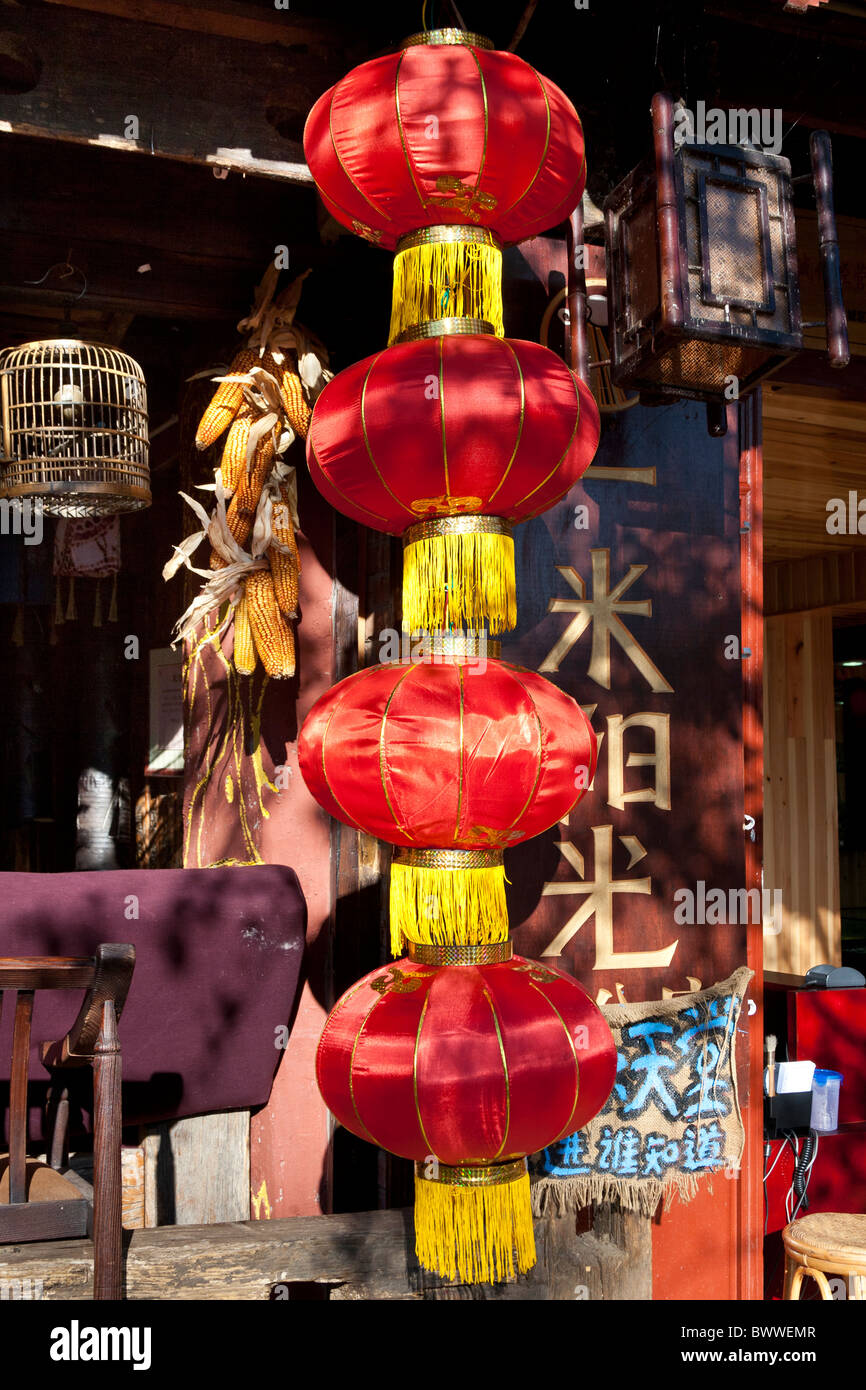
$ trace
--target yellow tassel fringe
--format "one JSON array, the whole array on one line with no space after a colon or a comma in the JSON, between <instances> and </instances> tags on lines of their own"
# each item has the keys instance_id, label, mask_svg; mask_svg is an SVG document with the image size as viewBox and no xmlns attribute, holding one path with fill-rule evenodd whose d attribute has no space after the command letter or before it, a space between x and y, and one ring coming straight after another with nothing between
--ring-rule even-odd
<instances>
[{"instance_id":1,"label":"yellow tassel fringe","mask_svg":"<svg viewBox=\"0 0 866 1390\"><path fill-rule=\"evenodd\" d=\"M492 634L513 629L517 621L516 587L513 538L506 534L471 533L427 537L404 545L403 620L411 631L433 631L447 626L479 628L487 622Z\"/></svg>"},{"instance_id":2,"label":"yellow tassel fringe","mask_svg":"<svg viewBox=\"0 0 866 1390\"><path fill-rule=\"evenodd\" d=\"M489 1283L513 1280L517 1273L525 1273L535 1265L536 1259L528 1172L513 1181L490 1186L460 1186L438 1181L428 1181L416 1172L415 1189L416 1256L424 1268L461 1283Z\"/></svg>"},{"instance_id":3,"label":"yellow tassel fringe","mask_svg":"<svg viewBox=\"0 0 866 1390\"><path fill-rule=\"evenodd\" d=\"M474 945L507 940L508 924L504 868L501 864L482 868L444 869L407 864L395 859L391 867L390 890L391 943L393 956L403 955L403 938L420 943L446 945Z\"/></svg>"},{"instance_id":4,"label":"yellow tassel fringe","mask_svg":"<svg viewBox=\"0 0 866 1390\"><path fill-rule=\"evenodd\" d=\"M472 242L449 241L426 243L406 248L395 255L389 346L407 329L434 320L459 317L485 321L491 325L496 336L504 336L502 297L502 253L499 247Z\"/></svg>"}]
</instances>

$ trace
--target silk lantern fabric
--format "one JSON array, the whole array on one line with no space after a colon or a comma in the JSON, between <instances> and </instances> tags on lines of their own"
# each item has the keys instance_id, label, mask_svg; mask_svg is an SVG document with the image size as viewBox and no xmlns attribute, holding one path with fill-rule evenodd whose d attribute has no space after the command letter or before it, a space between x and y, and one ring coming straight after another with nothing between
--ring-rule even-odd
<instances>
[{"instance_id":1,"label":"silk lantern fabric","mask_svg":"<svg viewBox=\"0 0 866 1390\"><path fill-rule=\"evenodd\" d=\"M299 762L306 784L323 809L339 820L400 846L499 850L542 832L568 812L593 781L597 753L596 736L578 704L535 672L489 657L484 671L470 662L449 659L370 667L338 683L315 703L299 735Z\"/></svg>"},{"instance_id":2,"label":"silk lantern fabric","mask_svg":"<svg viewBox=\"0 0 866 1390\"><path fill-rule=\"evenodd\" d=\"M396 535L429 518L470 514L496 516L515 523L547 510L563 497L589 466L599 444L600 416L591 392L553 352L535 343L476 334L397 344L343 370L330 382L316 402L307 441L307 458L314 483L332 506L366 526Z\"/></svg>"},{"instance_id":3,"label":"silk lantern fabric","mask_svg":"<svg viewBox=\"0 0 866 1390\"><path fill-rule=\"evenodd\" d=\"M338 1121L355 1134L405 1158L420 1161L431 1155L448 1166L501 1164L541 1149L588 1123L607 1101L615 1077L616 1051L610 1031L599 1009L577 981L560 971L516 956L499 964L431 966L407 959L366 975L339 1000L326 1023L317 1052L316 1073L321 1094Z\"/></svg>"},{"instance_id":4,"label":"silk lantern fabric","mask_svg":"<svg viewBox=\"0 0 866 1390\"><path fill-rule=\"evenodd\" d=\"M304 137L305 156L326 207L345 227L390 250L408 232L428 226L467 223L491 229L502 242L520 242L563 221L579 202L586 182L583 130L573 105L559 88L516 55L472 44L418 42L402 51L369 61L352 70L316 102L307 120Z\"/></svg>"}]
</instances>

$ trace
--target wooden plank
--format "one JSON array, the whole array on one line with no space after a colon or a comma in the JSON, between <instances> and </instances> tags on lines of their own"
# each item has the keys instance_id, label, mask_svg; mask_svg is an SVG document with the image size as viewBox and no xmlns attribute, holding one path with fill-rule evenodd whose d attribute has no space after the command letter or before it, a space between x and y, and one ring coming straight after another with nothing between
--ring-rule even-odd
<instances>
[{"instance_id":1,"label":"wooden plank","mask_svg":"<svg viewBox=\"0 0 866 1390\"><path fill-rule=\"evenodd\" d=\"M768 579L765 600L765 613L768 618L788 613L841 609L850 606L866 604L866 551L850 549L831 554L781 561L767 566Z\"/></svg>"},{"instance_id":2,"label":"wooden plank","mask_svg":"<svg viewBox=\"0 0 866 1390\"><path fill-rule=\"evenodd\" d=\"M765 555L772 562L849 550L854 542L851 536L827 532L827 503L833 498L848 499L848 493L861 487L866 459L866 401L846 398L842 392L784 385L765 390L763 411L765 472L764 487L765 508L764 519Z\"/></svg>"},{"instance_id":3,"label":"wooden plank","mask_svg":"<svg viewBox=\"0 0 866 1390\"><path fill-rule=\"evenodd\" d=\"M149 1129L143 1141L145 1160L144 1198L144 1225L149 1228L167 1225L182 1226L246 1220L250 1217L250 1181L249 1114L246 1110L194 1117L155 1126Z\"/></svg>"},{"instance_id":4,"label":"wooden plank","mask_svg":"<svg viewBox=\"0 0 866 1390\"><path fill-rule=\"evenodd\" d=\"M261 44L324 46L332 29L305 18L301 18L289 7L252 10L248 4L234 3L230 0L199 0L192 5L186 0L135 0L134 17L139 22L236 39ZM75 10L84 10L120 18L129 18L129 0L45 0L45 3Z\"/></svg>"},{"instance_id":5,"label":"wooden plank","mask_svg":"<svg viewBox=\"0 0 866 1390\"><path fill-rule=\"evenodd\" d=\"M126 1231L145 1227L145 1152L143 1146L122 1145L121 1153L122 1226ZM69 1159L71 1180L82 1179L90 1188L89 1196L92 1200L93 1166L93 1156L91 1152L82 1154L72 1154ZM40 1161L47 1161L46 1156L40 1156Z\"/></svg>"},{"instance_id":6,"label":"wooden plank","mask_svg":"<svg viewBox=\"0 0 866 1390\"><path fill-rule=\"evenodd\" d=\"M818 426L835 430L839 429L850 430L862 436L866 433L866 413L862 402L846 400L841 394L803 387L771 386L769 390L765 390L763 402L763 422L779 420L789 424Z\"/></svg>"},{"instance_id":7,"label":"wooden plank","mask_svg":"<svg viewBox=\"0 0 866 1390\"><path fill-rule=\"evenodd\" d=\"M138 1300L207 1301L268 1299L276 1286L278 1297L292 1283L319 1283L338 1286L337 1298L423 1300L432 1298L533 1299L550 1300L648 1298L651 1258L649 1244L651 1224L646 1218L600 1209L591 1232L576 1237L574 1217L546 1218L536 1221L536 1240L540 1258L535 1270L512 1286L453 1286L417 1267L411 1208L350 1214L132 1231L126 1255L125 1298ZM92 1284L92 1246L83 1240L0 1248L0 1284L29 1281L45 1301L90 1299Z\"/></svg>"},{"instance_id":8,"label":"wooden plank","mask_svg":"<svg viewBox=\"0 0 866 1390\"><path fill-rule=\"evenodd\" d=\"M5 197L0 208L0 227L23 238L55 238L63 244L62 260L71 245L76 266L78 252L120 242L128 248L126 264L135 273L139 251L158 263L163 257L208 271L211 264L220 272L252 262L260 271L278 240L291 243L292 258L321 247L316 229L314 200L304 186L286 188L270 179L216 178L212 169L145 157L129 158L129 152L79 144L73 151L66 142L25 140L9 134L0 135L0 179L15 195ZM110 190L110 196L95 196L99 188Z\"/></svg>"},{"instance_id":9,"label":"wooden plank","mask_svg":"<svg viewBox=\"0 0 866 1390\"><path fill-rule=\"evenodd\" d=\"M26 40L42 58L42 74L31 92L0 95L0 130L150 154L310 185L313 181L304 160L301 139L304 118L315 100L344 70L340 48L335 44L324 57L310 50L299 54L277 45L265 45L53 7L36 9L3 9L3 30ZM268 119L269 105L276 124L293 135L287 140ZM137 132L128 122L131 116L138 122ZM122 58L134 54L134 64Z\"/></svg>"},{"instance_id":10,"label":"wooden plank","mask_svg":"<svg viewBox=\"0 0 866 1390\"><path fill-rule=\"evenodd\" d=\"M841 934L832 635L832 617L829 611L791 614L767 619L765 626L765 887L783 890L783 929L781 934L764 936L764 958L768 969L801 975L818 961L839 962Z\"/></svg>"},{"instance_id":11,"label":"wooden plank","mask_svg":"<svg viewBox=\"0 0 866 1390\"><path fill-rule=\"evenodd\" d=\"M190 258L164 254L157 259L144 247L119 243L96 243L73 251L74 263L87 275L87 303L89 310L187 320L227 319L246 312L254 276L248 263L196 266ZM70 242L53 237L0 233L0 251L3 267L0 283L4 304L30 307L37 302L50 307L57 318L69 305L69 292L54 284L35 288L25 282L39 277L52 263L65 260ZM156 271L138 273L138 266L150 263Z\"/></svg>"}]
</instances>

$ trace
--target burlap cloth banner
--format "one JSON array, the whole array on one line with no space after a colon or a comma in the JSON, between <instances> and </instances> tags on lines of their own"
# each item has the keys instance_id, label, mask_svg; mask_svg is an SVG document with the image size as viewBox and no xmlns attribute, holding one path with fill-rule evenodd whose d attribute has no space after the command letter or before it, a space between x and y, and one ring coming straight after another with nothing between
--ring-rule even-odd
<instances>
[{"instance_id":1,"label":"burlap cloth banner","mask_svg":"<svg viewBox=\"0 0 866 1390\"><path fill-rule=\"evenodd\" d=\"M616 1041L618 1056L616 1081L606 1106L589 1125L533 1157L533 1204L537 1215L550 1210L560 1212L615 1198L626 1208L651 1216L663 1196L668 1206L676 1193L685 1202L696 1194L698 1180L719 1172L736 1173L745 1141L737 1091L735 1053L736 1024L752 971L742 966L730 978L705 990L662 1001L606 1006L603 1011Z\"/></svg>"}]
</instances>

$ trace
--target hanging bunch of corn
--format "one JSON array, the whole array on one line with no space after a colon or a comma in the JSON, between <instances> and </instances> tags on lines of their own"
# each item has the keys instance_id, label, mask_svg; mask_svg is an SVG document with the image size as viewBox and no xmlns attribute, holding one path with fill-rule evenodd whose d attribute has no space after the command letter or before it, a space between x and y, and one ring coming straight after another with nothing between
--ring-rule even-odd
<instances>
[{"instance_id":1,"label":"hanging bunch of corn","mask_svg":"<svg viewBox=\"0 0 866 1390\"><path fill-rule=\"evenodd\" d=\"M297 618L300 563L295 469L285 462L286 452L296 437L306 438L313 401L330 378L325 350L293 321L305 275L295 280L281 296L273 297L279 272L271 264L257 290L253 312L237 326L247 337L224 376L216 377L217 389L202 417L195 437L198 449L207 449L225 433L225 442L212 487L217 504L210 516L194 498L181 494L202 522L202 529L183 541L162 572L167 580L183 565L207 582L177 624L175 642L189 638L207 613L223 608L219 634L234 625L234 663L239 675L253 675L259 660L268 676L279 679L295 675L295 640L290 621ZM190 558L205 536L211 543L209 570L196 569Z\"/></svg>"}]
</instances>

